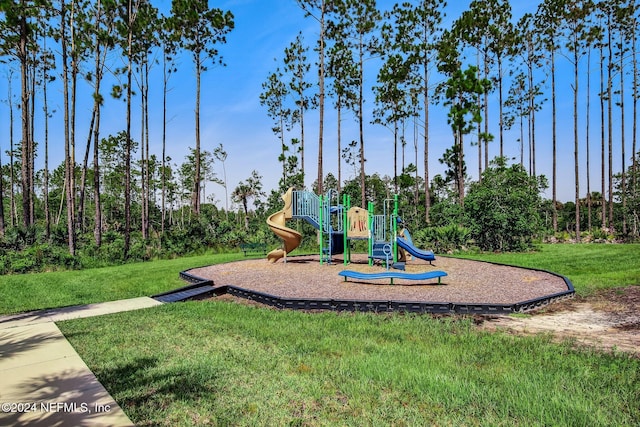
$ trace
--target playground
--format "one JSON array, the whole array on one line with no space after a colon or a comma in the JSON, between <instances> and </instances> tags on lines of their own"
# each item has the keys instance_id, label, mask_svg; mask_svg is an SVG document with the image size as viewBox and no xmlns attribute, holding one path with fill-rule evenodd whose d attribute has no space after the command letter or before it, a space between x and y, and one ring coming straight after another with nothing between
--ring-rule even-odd
<instances>
[{"instance_id":1,"label":"playground","mask_svg":"<svg viewBox=\"0 0 640 427\"><path fill-rule=\"evenodd\" d=\"M422 260L411 260L406 267L410 274L424 271L443 270L448 274L439 286L436 279L421 281L397 279L392 286L386 279L345 281L338 273L344 268L341 263L320 264L318 255L292 257L285 263L270 264L261 259L256 259L215 265L189 270L190 275L213 281L214 285L228 285L252 292L290 300L308 300L410 302L423 302L453 303L458 306L475 305L512 305L529 300L535 300L567 291L567 286L562 277L546 272L445 257L438 257L433 266ZM385 272L384 266L369 267L366 254L352 255L351 270L365 272Z\"/></svg>"},{"instance_id":2,"label":"playground","mask_svg":"<svg viewBox=\"0 0 640 427\"><path fill-rule=\"evenodd\" d=\"M431 251L415 247L409 231L405 229L398 213L397 198L386 200L381 214L374 214L374 206L370 202L367 209L352 207L346 195L340 204L331 190L324 197L305 191L289 190L282 196L284 207L268 217L267 224L282 241L282 245L268 253L267 260L255 259L192 269L184 273L184 277L192 282L209 283L218 295L227 293L281 308L324 309L362 311L403 311L445 313L503 313L528 311L574 294L573 285L564 277L550 272L447 257L436 256ZM287 220L304 219L318 231L319 252L314 255L291 256L303 237ZM368 253L351 253L353 240L367 240Z\"/></svg>"}]
</instances>

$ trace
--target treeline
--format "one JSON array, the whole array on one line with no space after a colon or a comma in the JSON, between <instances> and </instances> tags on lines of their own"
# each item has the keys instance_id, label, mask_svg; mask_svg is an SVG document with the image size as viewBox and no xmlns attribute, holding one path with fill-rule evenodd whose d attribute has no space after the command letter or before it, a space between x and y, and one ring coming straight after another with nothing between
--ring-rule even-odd
<instances>
[{"instance_id":1,"label":"treeline","mask_svg":"<svg viewBox=\"0 0 640 427\"><path fill-rule=\"evenodd\" d=\"M64 205L63 164L52 173L53 189L48 200L57 210L50 229L46 230L44 222L40 221L27 227L17 224L6 229L0 241L0 274L71 268L84 268L200 253L207 250L224 252L237 251L241 242L264 243L273 248L282 244L266 224L267 216L283 207L280 191L272 190L268 195L262 189L262 178L255 172L235 188L231 195L239 208L230 210L218 208L215 204L202 202L200 215L195 215L190 205L189 169L194 162L188 158L179 169L186 173L171 178L168 192L172 201L167 209L165 230L161 232L162 213L157 203L151 206L149 218L151 233L147 238L141 234L142 190L139 162L134 165L135 174L132 183L132 231L130 248L125 253L122 169L112 168L117 162L105 164L102 188L106 215L103 219L105 225L100 246L96 245L93 233L86 224L76 230L77 251L73 256L68 251L66 225L60 207ZM374 203L376 214L382 214L386 202L398 193L400 214L418 246L444 253L462 250L519 251L531 249L538 242L575 241L574 206L572 202L557 205L559 232L553 232L553 207L550 200L543 200L539 193L548 185L544 177L533 177L519 164L508 164L504 158L497 158L483 171L482 180L469 183L464 206L459 204L451 167L443 177L435 177L430 187L431 223L426 227L424 220L424 193L415 191L416 186L423 186L422 177L415 178L413 168L405 169L397 180L376 174L366 176L366 198ZM607 243L634 240L632 236L625 237L596 227L582 233L583 241ZM288 224L303 233L302 251L314 252L318 250L316 231L302 220ZM361 190L360 178L356 177L341 184L343 194L347 194L357 203ZM589 218L586 209L582 209L581 227L585 230L600 217L601 205L595 205ZM159 200L159 173L151 172L151 193ZM338 182L332 174L324 176L325 190L337 190ZM615 225L620 226L624 211L620 201L614 204ZM42 195L38 193L35 205L37 218L45 216ZM87 224L93 223L94 219L90 211L87 215ZM580 203L585 207L588 200L582 199ZM355 249L366 250L366 245ZM620 189L619 178L615 188Z\"/></svg>"},{"instance_id":2,"label":"treeline","mask_svg":"<svg viewBox=\"0 0 640 427\"><path fill-rule=\"evenodd\" d=\"M164 16L147 0L21 1L3 0L0 4L0 58L9 78L7 101L10 113L9 160L9 175L3 175L0 204L9 206L12 226L18 216L21 227L28 228L40 221L44 222L47 236L53 224L65 223L68 249L71 256L76 253L78 237L88 219L92 219L95 245L101 247L104 230L116 228L123 234L123 252L126 259L131 246L131 232L136 227L146 240L152 232L150 218L152 209L160 208L162 219L155 230L163 233L171 203L171 173L166 154L167 95L169 78L176 70L175 58L179 55L191 56L196 79L194 128L195 138L188 179L192 213L199 216L205 169L200 141L200 79L210 65L221 61L217 46L225 42L226 34L234 28L233 13L208 6L208 0L173 0L169 16ZM149 90L162 91L164 110L162 129L162 153L151 154L149 148ZM115 135L102 135L101 120L107 90L113 98L125 100L123 130ZM53 187L48 158L50 149L64 151L63 175L60 208L57 212L49 199L52 193L61 189ZM88 135L79 135L77 121L87 118L78 114L78 85L84 83L91 87L92 107ZM63 147L49 147L49 122L53 105L62 105L63 127ZM113 170L117 171L122 188L115 205L108 202L110 195L102 189ZM150 70L158 53L161 59L163 76L161 88L150 86ZM139 180L140 224L134 228L133 212L134 178ZM44 160L40 186L36 187L35 157L37 148ZM159 201L152 192L152 174L159 170L161 194ZM20 101L15 103L12 92L13 73L20 76ZM49 88L60 76L62 97L53 100ZM0 233L4 233L7 224L4 209L0 209ZM140 138L136 141L132 133L133 120L140 124ZM38 144L34 135L37 121L44 134ZM19 138L13 135L14 122L19 120L21 130ZM140 98L138 114L134 114L133 96ZM4 188L10 188L10 202L4 203ZM42 199L36 197L36 188L42 189ZM42 202L42 216L38 216L37 205ZM112 61L113 53L124 60ZM133 167L137 155L139 170ZM42 108L42 114L37 114L36 105ZM43 95L39 103L36 95Z\"/></svg>"},{"instance_id":3,"label":"treeline","mask_svg":"<svg viewBox=\"0 0 640 427\"><path fill-rule=\"evenodd\" d=\"M422 150L424 220L431 222L430 185L437 179L430 176L430 109L433 105L446 109L454 143L439 162L450 164L458 202L463 207L468 182L465 158L469 157L469 145L477 154L476 175L480 181L492 158L503 157L512 144L519 144L519 155L514 159L533 176L538 176L541 148L551 148L551 168L552 218L553 230L560 230L557 194L559 183L558 168L572 169L575 187L574 214L575 238L580 241L582 217L592 218L596 208L601 214L586 226L613 230L624 235L638 236L637 181L629 175L637 176L638 64L638 3L634 0L545 0L528 8L533 11L514 20L509 0L474 0L450 26L443 25L448 4L435 0L396 3L390 10L379 10L375 0L351 1L300 0L296 1L319 26L317 73L313 71L301 33L284 51L282 63L264 82L262 100L274 122L274 132L282 145L282 181L298 182L305 173L304 117L307 110L318 108L321 124L326 100L337 112L338 166L343 161L359 168L361 199L366 197L364 124L376 122L392 130L394 137L394 187L397 191L399 172L405 165L405 147L413 142L412 165L418 175L418 150ZM358 139L343 145L340 124L345 112L353 113L359 129ZM322 189L323 135L320 130L318 158L318 183ZM559 100L571 100L571 112L563 115L559 112ZM557 157L562 146L572 146L573 159ZM370 118L365 114L364 100L374 100L375 107ZM560 128L572 128L570 140L558 138ZM618 223L615 214L615 203L620 202L625 212ZM540 130L540 115L551 116L550 125ZM592 177L591 168L600 163L599 183ZM364 81L376 77L370 94ZM294 132L289 145L287 130ZM340 165L336 177L341 181Z\"/></svg>"},{"instance_id":4,"label":"treeline","mask_svg":"<svg viewBox=\"0 0 640 427\"><path fill-rule=\"evenodd\" d=\"M237 213L205 203L203 185L213 180L207 170L213 160L224 164L227 155L222 146L209 154L200 149L200 78L210 65L223 62L219 49L235 26L232 12L209 7L207 0L174 0L166 17L148 0L0 0L0 64L9 77L10 138L5 142L0 187L0 233L10 237L8 247L28 247L27 241L64 241L72 260L79 249L97 251L116 242L121 259L138 258L142 252L164 251L177 235L205 245L234 244L245 239L272 239L258 220L267 210L278 209L278 195L289 186L304 187L309 141L305 141L305 118L317 111L319 127L316 190L323 194L330 187L353 195L355 205L393 193L402 193L415 228L457 226L473 230L467 198L492 169L491 158L497 158L496 169L507 169L503 159L509 131L519 133L517 166L533 179L538 192L546 181L536 170L541 141L552 146L551 201L530 207L542 216L542 227L528 238L545 234L538 231L569 232L580 242L584 230L629 238L638 237L637 105L638 97L637 36L638 6L634 0L542 0L535 11L514 21L509 0L471 1L467 10L445 28L446 3L436 0L402 2L381 11L374 0L297 0L293 2L318 26L309 45L302 32L283 52L282 63L265 80L260 100L274 122L273 129L281 146L282 179L265 202L259 170L231 189L225 179L217 180L241 208ZM169 82L181 54L190 56L194 68L195 140L182 165L172 164L165 153ZM571 162L558 160L558 99L572 99L572 134L575 201L563 205L557 201L558 163L566 169ZM393 130L394 176L386 180L365 170L365 125L374 122ZM447 111L453 145L437 160L448 168L443 175L430 175L430 110L434 105ZM324 170L325 111L330 107L337 115L338 171L332 182ZM163 101L162 153L150 153L149 92L160 93ZM106 96L124 99L123 131L105 136L100 127ZM92 106L89 133L77 134L78 84L91 86ZM62 107L64 147L49 147L52 97ZM357 140L343 144L340 123L353 116L359 130ZM467 168L470 145L477 151L477 182L471 182ZM557 83L559 65L571 68L571 84L560 87ZM48 162L50 149L64 151L64 164L52 167ZM151 65L158 57L161 87L151 85ZM593 185L589 171L594 160L600 162L600 186ZM551 128L538 129L542 110L552 112ZM342 163L357 170L356 180L344 180ZM413 162L405 162L405 146L413 136ZM19 101L12 94L14 73L20 82ZM44 169L35 171L36 153L44 160ZM371 99L376 105L370 118L364 105ZM619 153L620 171L614 171L614 153ZM60 91L51 92L52 81L59 78ZM140 129L139 137L131 134L134 120ZM586 170L587 190L579 187ZM14 123L20 123L20 135L13 135ZM125 60L114 65L111 53ZM197 239L194 229L211 238ZM424 163L418 166L418 152L422 151ZM43 135L35 136L36 122ZM373 88L364 85L375 77ZM134 112L133 97L140 101Z\"/></svg>"}]
</instances>

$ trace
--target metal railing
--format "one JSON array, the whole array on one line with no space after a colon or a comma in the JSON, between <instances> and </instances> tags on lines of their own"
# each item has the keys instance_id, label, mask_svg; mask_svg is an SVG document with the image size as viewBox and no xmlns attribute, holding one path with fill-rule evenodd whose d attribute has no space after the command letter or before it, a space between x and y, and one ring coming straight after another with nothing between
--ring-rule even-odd
<instances>
[{"instance_id":1,"label":"metal railing","mask_svg":"<svg viewBox=\"0 0 640 427\"><path fill-rule=\"evenodd\" d=\"M308 191L294 191L292 194L292 216L295 218L301 218L306 220L311 223L314 227L319 228L320 224L320 198L316 195Z\"/></svg>"},{"instance_id":2,"label":"metal railing","mask_svg":"<svg viewBox=\"0 0 640 427\"><path fill-rule=\"evenodd\" d=\"M335 195L335 190L328 190L326 197L321 198L312 192L306 191L294 191L292 194L292 217L306 220L319 230L322 225L322 233L339 232L343 232L343 218L340 205L336 204L332 206L331 200ZM334 212L331 210L339 210Z\"/></svg>"},{"instance_id":3,"label":"metal railing","mask_svg":"<svg viewBox=\"0 0 640 427\"><path fill-rule=\"evenodd\" d=\"M373 222L372 220L373 226L371 232L375 241L387 241L386 236L386 225L385 223L386 219L385 215L373 215Z\"/></svg>"}]
</instances>

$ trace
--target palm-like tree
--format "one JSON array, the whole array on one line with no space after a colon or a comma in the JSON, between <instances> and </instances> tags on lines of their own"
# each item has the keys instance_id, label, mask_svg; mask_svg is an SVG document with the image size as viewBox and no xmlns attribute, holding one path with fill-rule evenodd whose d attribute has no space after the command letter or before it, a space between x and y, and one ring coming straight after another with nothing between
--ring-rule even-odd
<instances>
[{"instance_id":1,"label":"palm-like tree","mask_svg":"<svg viewBox=\"0 0 640 427\"><path fill-rule=\"evenodd\" d=\"M233 191L231 196L234 203L241 203L245 214L245 230L249 231L248 207L250 199L257 200L264 195L262 188L262 178L256 170L254 170L249 178L245 181L239 183L237 187Z\"/></svg>"}]
</instances>

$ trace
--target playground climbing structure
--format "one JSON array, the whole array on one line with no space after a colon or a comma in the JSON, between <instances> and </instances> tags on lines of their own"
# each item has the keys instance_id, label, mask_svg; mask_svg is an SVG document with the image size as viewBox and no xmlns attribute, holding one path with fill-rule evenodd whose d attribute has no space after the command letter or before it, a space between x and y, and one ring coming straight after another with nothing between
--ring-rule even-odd
<instances>
[{"instance_id":1,"label":"playground climbing structure","mask_svg":"<svg viewBox=\"0 0 640 427\"><path fill-rule=\"evenodd\" d=\"M333 190L329 190L323 197L308 191L298 191L291 188L282 196L284 203L283 209L269 216L267 223L271 229L283 241L283 246L270 252L267 257L270 262L274 262L282 258L286 259L286 255L299 246L302 236L299 232L286 226L286 221L290 219L302 219L309 223L318 231L319 237L321 263L331 262L331 255L344 253L344 217L343 206L337 203L337 193Z\"/></svg>"},{"instance_id":2,"label":"playground climbing structure","mask_svg":"<svg viewBox=\"0 0 640 427\"><path fill-rule=\"evenodd\" d=\"M324 195L318 195L308 191L300 191L290 188L282 196L284 203L283 209L269 216L267 223L270 228L283 242L282 247L273 250L266 257L271 262L275 262L283 257L286 263L286 256L300 245L302 238L301 233L287 226L286 221L292 219L301 219L312 225L318 232L320 263L332 263L332 255L343 254L344 265L350 264L351 240L367 240L370 264L376 259L385 261L387 268L391 267L403 269L407 254L429 261L435 260L433 252L420 250L414 247L409 232L403 229L398 232L398 203L397 196L384 202L384 210L382 215L373 215L374 207L370 201L367 209L351 206L350 196L344 195L340 204L336 190L330 190Z\"/></svg>"}]
</instances>

